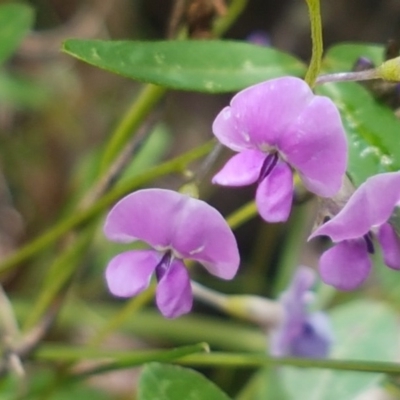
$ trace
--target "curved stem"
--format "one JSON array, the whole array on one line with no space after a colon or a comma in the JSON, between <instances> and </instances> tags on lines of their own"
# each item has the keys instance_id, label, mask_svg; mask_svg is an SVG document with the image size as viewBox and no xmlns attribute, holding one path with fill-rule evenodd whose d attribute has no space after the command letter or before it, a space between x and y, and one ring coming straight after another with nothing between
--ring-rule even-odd
<instances>
[{"instance_id":1,"label":"curved stem","mask_svg":"<svg viewBox=\"0 0 400 400\"><path fill-rule=\"evenodd\" d=\"M335 73L323 75L318 76L315 82L315 85L327 83L339 82L350 81L361 81L375 79L379 78L378 74L376 69L369 69L369 70L354 72L345 72Z\"/></svg>"},{"instance_id":2,"label":"curved stem","mask_svg":"<svg viewBox=\"0 0 400 400\"><path fill-rule=\"evenodd\" d=\"M138 96L134 101L111 135L109 142L106 147L100 168L101 174L105 172L116 156L125 145L128 140L131 139L134 132L139 127L143 120L166 93L166 88L147 83L142 89Z\"/></svg>"},{"instance_id":3,"label":"curved stem","mask_svg":"<svg viewBox=\"0 0 400 400\"><path fill-rule=\"evenodd\" d=\"M231 26L237 19L243 11L247 5L248 0L233 0L230 5L228 11L225 16L217 20L214 25L213 30L214 36L218 37L222 36Z\"/></svg>"},{"instance_id":4,"label":"curved stem","mask_svg":"<svg viewBox=\"0 0 400 400\"><path fill-rule=\"evenodd\" d=\"M144 305L151 301L154 295L155 291L156 285L153 284L145 291L134 297L111 318L107 320L107 322L91 339L88 346L95 347L100 345L103 340L110 334L124 323L126 319L131 318L139 311L143 308Z\"/></svg>"},{"instance_id":5,"label":"curved stem","mask_svg":"<svg viewBox=\"0 0 400 400\"><path fill-rule=\"evenodd\" d=\"M261 367L270 365L293 366L304 368L316 368L333 370L369 372L392 374L400 374L400 364L393 362L382 362L354 360L318 359L296 358L276 358L268 357L262 354L236 353L213 352L208 354L191 355L178 360L178 364L194 366L221 366L237 368L237 367L248 368Z\"/></svg>"},{"instance_id":6,"label":"curved stem","mask_svg":"<svg viewBox=\"0 0 400 400\"><path fill-rule=\"evenodd\" d=\"M36 239L22 247L20 250L10 256L0 263L0 273L4 272L13 268L22 262L29 259L55 242L63 235L73 229L89 220L108 207L121 197L136 188L152 180L171 173L182 171L186 165L207 154L212 148L214 141L211 141L197 148L164 163L154 167L139 175L123 183L109 191L106 195L102 196L98 201L84 211L72 213L70 217L61 221Z\"/></svg>"},{"instance_id":7,"label":"curved stem","mask_svg":"<svg viewBox=\"0 0 400 400\"><path fill-rule=\"evenodd\" d=\"M306 0L308 8L311 27L312 49L312 55L308 70L305 76L305 81L311 86L309 87L314 87L316 79L320 72L323 52L323 45L322 26L320 8L320 0Z\"/></svg>"},{"instance_id":8,"label":"curved stem","mask_svg":"<svg viewBox=\"0 0 400 400\"><path fill-rule=\"evenodd\" d=\"M229 225L232 229L234 229L246 222L252 218L257 215L257 209L256 205L254 201L251 201L241 207L228 216L226 219Z\"/></svg>"}]
</instances>

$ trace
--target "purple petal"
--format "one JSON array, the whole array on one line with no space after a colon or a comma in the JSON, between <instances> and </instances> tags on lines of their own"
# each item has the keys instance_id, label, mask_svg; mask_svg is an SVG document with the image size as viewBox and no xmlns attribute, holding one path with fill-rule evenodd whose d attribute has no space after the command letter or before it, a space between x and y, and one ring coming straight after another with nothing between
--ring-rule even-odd
<instances>
[{"instance_id":1,"label":"purple petal","mask_svg":"<svg viewBox=\"0 0 400 400\"><path fill-rule=\"evenodd\" d=\"M279 137L308 104L314 96L310 88L303 80L293 77L283 77L264 82L250 87L238 93L231 101L231 105L220 112L213 123L213 132L221 143L235 151L260 148L275 147L279 140Z\"/></svg>"},{"instance_id":2,"label":"purple petal","mask_svg":"<svg viewBox=\"0 0 400 400\"><path fill-rule=\"evenodd\" d=\"M283 356L288 355L294 339L302 333L304 325L307 319L307 295L315 280L315 273L311 268L304 266L300 266L296 271L294 276L288 289L283 292L279 299L279 303L284 307L284 318L281 324L273 332L270 339L270 351L273 356Z\"/></svg>"},{"instance_id":3,"label":"purple petal","mask_svg":"<svg viewBox=\"0 0 400 400\"><path fill-rule=\"evenodd\" d=\"M105 235L109 239L118 242L131 242L137 240L141 240L148 243L153 247L167 248L170 244L175 224L175 220L179 214L181 209L189 198L173 191L161 189L146 189L137 191L123 198L112 208L107 217L104 228Z\"/></svg>"},{"instance_id":4,"label":"purple petal","mask_svg":"<svg viewBox=\"0 0 400 400\"><path fill-rule=\"evenodd\" d=\"M396 270L400 269L400 239L395 230L389 223L384 223L379 229L377 235L382 248L383 255L385 264L389 267Z\"/></svg>"},{"instance_id":5,"label":"purple petal","mask_svg":"<svg viewBox=\"0 0 400 400\"><path fill-rule=\"evenodd\" d=\"M357 189L343 209L332 219L320 227L311 235L309 239L321 235L329 236L334 242L338 242L349 239L353 239L361 237L366 234L374 227L380 226L388 220L392 213L395 206L400 201L400 172L393 172L376 175L370 178Z\"/></svg>"},{"instance_id":6,"label":"purple petal","mask_svg":"<svg viewBox=\"0 0 400 400\"><path fill-rule=\"evenodd\" d=\"M293 176L290 167L284 162L280 162L275 166L267 177L262 180L258 186L256 193L256 202L259 213L264 220L270 222L283 222L287 220L291 210L293 195Z\"/></svg>"},{"instance_id":7,"label":"purple petal","mask_svg":"<svg viewBox=\"0 0 400 400\"><path fill-rule=\"evenodd\" d=\"M235 275L239 266L240 258L235 237L222 215L215 209L203 201L187 197L180 211L176 216L175 223L174 235L171 241L172 247L179 258L191 259L199 262L212 274L224 279L232 279Z\"/></svg>"},{"instance_id":8,"label":"purple petal","mask_svg":"<svg viewBox=\"0 0 400 400\"><path fill-rule=\"evenodd\" d=\"M278 148L290 164L297 169L307 189L320 196L331 197L339 191L347 166L347 140L338 110L334 104L328 97L314 96L313 98L284 132L280 136Z\"/></svg>"},{"instance_id":9,"label":"purple petal","mask_svg":"<svg viewBox=\"0 0 400 400\"><path fill-rule=\"evenodd\" d=\"M174 259L158 284L156 292L156 302L159 309L166 318L175 318L190 311L192 307L192 294L189 275L187 269L181 260Z\"/></svg>"},{"instance_id":10,"label":"purple petal","mask_svg":"<svg viewBox=\"0 0 400 400\"><path fill-rule=\"evenodd\" d=\"M283 293L280 298L280 302L284 305L287 311L291 316L292 320L295 316L299 316L302 320L305 314L306 298L306 293L310 291L315 282L315 273L310 267L304 266L299 266L296 271L288 288Z\"/></svg>"},{"instance_id":11,"label":"purple petal","mask_svg":"<svg viewBox=\"0 0 400 400\"><path fill-rule=\"evenodd\" d=\"M225 220L219 212L203 201L173 191L161 189L146 189L135 192L123 198L108 214L104 229L106 235L110 240L125 242L140 239L159 250L171 248L177 257L193 259L202 263L209 272L224 279L231 279L236 274L240 261L236 240L231 230Z\"/></svg>"},{"instance_id":12,"label":"purple petal","mask_svg":"<svg viewBox=\"0 0 400 400\"><path fill-rule=\"evenodd\" d=\"M114 257L108 264L105 274L107 284L110 291L113 295L120 297L130 297L134 296L148 287L150 282L151 276L162 257L160 253L150 250L137 250L124 252Z\"/></svg>"},{"instance_id":13,"label":"purple petal","mask_svg":"<svg viewBox=\"0 0 400 400\"><path fill-rule=\"evenodd\" d=\"M326 251L321 257L319 261L319 268L322 280L326 283L335 287L341 290L353 290L362 284L368 276L371 268L371 261L368 255L367 246L364 239L359 240L343 241Z\"/></svg>"},{"instance_id":14,"label":"purple petal","mask_svg":"<svg viewBox=\"0 0 400 400\"><path fill-rule=\"evenodd\" d=\"M288 350L287 356L317 358L327 358L333 342L333 331L328 316L322 312L317 312L309 315L306 322L304 324L301 332L298 336L294 338Z\"/></svg>"},{"instance_id":15,"label":"purple petal","mask_svg":"<svg viewBox=\"0 0 400 400\"><path fill-rule=\"evenodd\" d=\"M258 150L245 150L229 159L225 166L212 178L212 183L227 186L245 186L254 183L258 180L263 163L266 157L266 154Z\"/></svg>"}]
</instances>

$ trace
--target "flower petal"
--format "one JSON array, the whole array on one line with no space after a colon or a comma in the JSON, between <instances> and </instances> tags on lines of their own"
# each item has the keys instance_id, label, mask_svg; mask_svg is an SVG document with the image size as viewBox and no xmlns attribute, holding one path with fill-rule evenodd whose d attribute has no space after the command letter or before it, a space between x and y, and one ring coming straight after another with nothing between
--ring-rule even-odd
<instances>
[{"instance_id":1,"label":"flower petal","mask_svg":"<svg viewBox=\"0 0 400 400\"><path fill-rule=\"evenodd\" d=\"M296 337L293 340L286 356L315 358L326 358L328 355L333 343L333 331L328 316L322 312L317 312L309 315L300 334Z\"/></svg>"},{"instance_id":2,"label":"flower petal","mask_svg":"<svg viewBox=\"0 0 400 400\"><path fill-rule=\"evenodd\" d=\"M382 248L383 255L385 264L389 267L396 270L400 269L400 239L395 230L389 223L384 223L379 229L377 235Z\"/></svg>"},{"instance_id":3,"label":"flower petal","mask_svg":"<svg viewBox=\"0 0 400 400\"><path fill-rule=\"evenodd\" d=\"M307 308L307 294L310 290L315 282L315 272L310 267L304 266L299 266L296 271L289 286L282 294L279 301L285 306L286 311L290 316L290 320L295 321L297 318L303 322Z\"/></svg>"},{"instance_id":4,"label":"flower petal","mask_svg":"<svg viewBox=\"0 0 400 400\"><path fill-rule=\"evenodd\" d=\"M362 284L368 276L371 268L371 261L368 255L367 246L364 239L359 240L343 241L326 251L321 257L319 261L319 268L322 280L326 283L335 287L341 290L353 290Z\"/></svg>"},{"instance_id":5,"label":"flower petal","mask_svg":"<svg viewBox=\"0 0 400 400\"><path fill-rule=\"evenodd\" d=\"M176 218L184 204L188 200L188 196L182 195L175 191L160 189L143 189L135 192L123 198L111 209L106 219L104 230L106 237L111 240L118 242L129 242L137 240L141 240L155 247L165 248L169 246L174 228Z\"/></svg>"},{"instance_id":6,"label":"flower petal","mask_svg":"<svg viewBox=\"0 0 400 400\"><path fill-rule=\"evenodd\" d=\"M150 282L151 276L162 257L160 253L150 250L137 250L124 252L114 257L108 264L105 274L107 284L110 291L113 295L120 297L132 297L147 288Z\"/></svg>"},{"instance_id":7,"label":"flower petal","mask_svg":"<svg viewBox=\"0 0 400 400\"><path fill-rule=\"evenodd\" d=\"M320 196L331 197L339 191L347 166L347 141L346 136L337 107L329 98L315 95L298 116L282 134L279 139L278 148L289 164L297 169L307 189Z\"/></svg>"},{"instance_id":8,"label":"flower petal","mask_svg":"<svg viewBox=\"0 0 400 400\"><path fill-rule=\"evenodd\" d=\"M245 150L229 159L225 166L212 178L212 183L227 186L244 186L252 184L258 180L263 163L266 157L266 154L258 150Z\"/></svg>"},{"instance_id":9,"label":"flower petal","mask_svg":"<svg viewBox=\"0 0 400 400\"><path fill-rule=\"evenodd\" d=\"M175 318L190 311L192 307L192 301L193 301L189 275L187 269L181 260L174 259L166 272L163 276L158 284L156 292L156 302L159 309L166 318Z\"/></svg>"},{"instance_id":10,"label":"flower petal","mask_svg":"<svg viewBox=\"0 0 400 400\"><path fill-rule=\"evenodd\" d=\"M254 85L238 93L232 98L230 106L223 109L216 118L213 124L213 132L221 143L235 151L269 146L274 147L277 143L279 137L289 125L307 105L314 95L309 87L303 80L293 77L282 77Z\"/></svg>"},{"instance_id":11,"label":"flower petal","mask_svg":"<svg viewBox=\"0 0 400 400\"><path fill-rule=\"evenodd\" d=\"M240 260L236 240L226 221L218 211L203 201L173 191L161 189L144 189L127 196L117 203L108 215L104 229L106 235L110 240L125 242L139 239L144 241L159 250L168 249L173 249L176 257L192 259L201 262L206 268L211 273L225 279L231 279L236 274Z\"/></svg>"},{"instance_id":12,"label":"flower petal","mask_svg":"<svg viewBox=\"0 0 400 400\"><path fill-rule=\"evenodd\" d=\"M283 311L284 318L277 328L272 330L270 341L270 351L273 356L284 356L290 354L290 349L294 340L302 333L304 325L307 319L308 294L315 280L315 273L311 268L304 266L299 266L296 271L289 286L282 294L279 298L279 303L283 306L284 312Z\"/></svg>"},{"instance_id":13,"label":"flower petal","mask_svg":"<svg viewBox=\"0 0 400 400\"><path fill-rule=\"evenodd\" d=\"M320 235L325 235L330 237L334 242L338 242L349 239L353 239L361 237L369 232L373 227L381 225L387 221L391 215L395 206L400 200L400 172L393 172L376 175L370 178L357 189L343 209L332 219L317 229L309 238L310 239Z\"/></svg>"},{"instance_id":14,"label":"flower petal","mask_svg":"<svg viewBox=\"0 0 400 400\"><path fill-rule=\"evenodd\" d=\"M268 176L262 180L258 186L256 193L256 202L259 213L264 220L270 222L283 222L288 219L291 209L293 197L293 176L290 167L284 162L279 162L272 170Z\"/></svg>"},{"instance_id":15,"label":"flower petal","mask_svg":"<svg viewBox=\"0 0 400 400\"><path fill-rule=\"evenodd\" d=\"M179 258L191 259L199 262L212 274L224 279L232 279L235 275L239 266L240 258L235 237L222 215L215 209L203 201L191 198L186 195L186 200L181 204L181 208L175 217L173 236L171 242L172 247Z\"/></svg>"}]
</instances>

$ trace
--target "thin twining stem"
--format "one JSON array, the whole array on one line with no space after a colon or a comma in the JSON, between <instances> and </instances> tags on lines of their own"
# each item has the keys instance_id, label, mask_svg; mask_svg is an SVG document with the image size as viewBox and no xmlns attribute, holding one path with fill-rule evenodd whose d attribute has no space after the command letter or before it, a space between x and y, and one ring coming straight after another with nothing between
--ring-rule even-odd
<instances>
[{"instance_id":1,"label":"thin twining stem","mask_svg":"<svg viewBox=\"0 0 400 400\"><path fill-rule=\"evenodd\" d=\"M368 70L353 72L342 72L322 75L318 76L315 83L316 85L321 84L338 82L351 81L363 81L367 80L378 79L379 77L377 73L376 69L368 69Z\"/></svg>"}]
</instances>

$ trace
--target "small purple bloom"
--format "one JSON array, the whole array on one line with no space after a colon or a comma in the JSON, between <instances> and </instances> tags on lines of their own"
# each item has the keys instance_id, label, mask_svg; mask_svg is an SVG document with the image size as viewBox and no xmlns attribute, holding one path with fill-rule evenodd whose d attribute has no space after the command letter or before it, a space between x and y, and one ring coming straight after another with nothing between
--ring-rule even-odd
<instances>
[{"instance_id":1,"label":"small purple bloom","mask_svg":"<svg viewBox=\"0 0 400 400\"><path fill-rule=\"evenodd\" d=\"M328 356L333 340L333 332L328 318L326 314L322 312L309 312L308 308L312 298L312 294L310 290L314 283L315 279L315 274L313 270L308 267L300 266L297 270L289 287L281 296L279 300L284 309L284 317L282 323L272 331L270 339L270 351L271 355L279 357L291 356L298 357L323 358Z\"/></svg>"},{"instance_id":2,"label":"small purple bloom","mask_svg":"<svg viewBox=\"0 0 400 400\"><path fill-rule=\"evenodd\" d=\"M104 231L107 238L116 242L128 243L140 240L151 246L151 250L135 250L123 252L112 259L106 268L106 280L110 291L113 295L121 297L131 297L146 289L154 272L158 281L156 293L156 304L165 317L174 318L190 311L192 306L192 294L189 275L182 259L189 259L199 262L212 274L224 279L232 279L237 271L240 261L236 240L228 225L220 213L203 201L173 191L160 189L145 189L132 193L118 202L109 213L105 222Z\"/></svg>"},{"instance_id":3,"label":"small purple bloom","mask_svg":"<svg viewBox=\"0 0 400 400\"><path fill-rule=\"evenodd\" d=\"M352 290L362 284L368 276L372 265L369 254L374 253L373 236L377 238L381 246L385 264L392 269L400 269L400 240L393 226L388 222L400 200L400 171L376 175L366 180L354 193L346 205L337 215L317 229L310 237L311 239L317 236L329 236L336 245L324 253L320 259L319 264L320 273L323 281L341 290Z\"/></svg>"},{"instance_id":4,"label":"small purple bloom","mask_svg":"<svg viewBox=\"0 0 400 400\"><path fill-rule=\"evenodd\" d=\"M213 183L226 186L243 186L252 184L257 182L256 201L260 215L267 221L272 222L286 221L290 212L293 195L293 175L292 168L296 169L307 189L321 197L332 197L340 188L347 164L347 141L338 110L332 101L326 97L314 95L308 85L303 80L293 77L283 77L264 82L245 89L233 97L231 104L220 112L213 123L213 131L218 140L224 145L237 152L213 178Z\"/></svg>"},{"instance_id":5,"label":"small purple bloom","mask_svg":"<svg viewBox=\"0 0 400 400\"><path fill-rule=\"evenodd\" d=\"M256 30L247 36L246 40L250 43L257 45L266 47L271 45L271 41L270 37L265 31L261 30Z\"/></svg>"}]
</instances>

